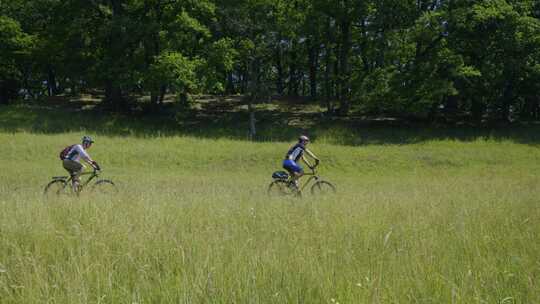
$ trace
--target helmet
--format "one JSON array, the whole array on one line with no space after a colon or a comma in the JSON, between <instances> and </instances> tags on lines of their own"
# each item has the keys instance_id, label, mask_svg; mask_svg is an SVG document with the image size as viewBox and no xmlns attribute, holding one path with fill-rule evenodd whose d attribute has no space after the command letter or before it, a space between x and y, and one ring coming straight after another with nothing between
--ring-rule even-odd
<instances>
[{"instance_id":1,"label":"helmet","mask_svg":"<svg viewBox=\"0 0 540 304\"><path fill-rule=\"evenodd\" d=\"M86 135L82 137L82 141L83 145L85 143L94 143L94 142L90 136L86 136Z\"/></svg>"},{"instance_id":2,"label":"helmet","mask_svg":"<svg viewBox=\"0 0 540 304\"><path fill-rule=\"evenodd\" d=\"M310 140L307 136L303 135L301 135L298 140L301 142L309 142Z\"/></svg>"}]
</instances>

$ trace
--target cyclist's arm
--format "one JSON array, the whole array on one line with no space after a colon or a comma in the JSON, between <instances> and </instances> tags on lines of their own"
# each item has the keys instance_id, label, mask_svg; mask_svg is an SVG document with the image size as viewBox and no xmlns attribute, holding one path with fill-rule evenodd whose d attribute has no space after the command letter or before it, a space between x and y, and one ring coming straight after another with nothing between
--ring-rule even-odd
<instances>
[{"instance_id":1,"label":"cyclist's arm","mask_svg":"<svg viewBox=\"0 0 540 304\"><path fill-rule=\"evenodd\" d=\"M93 160L92 159L89 155L84 149L80 149L80 151L79 152L82 159L94 168L98 169L99 167L95 161Z\"/></svg>"},{"instance_id":2,"label":"cyclist's arm","mask_svg":"<svg viewBox=\"0 0 540 304\"><path fill-rule=\"evenodd\" d=\"M312 167L310 163L304 155L301 156L303 157L301 157L303 161L307 166L311 168Z\"/></svg>"},{"instance_id":3,"label":"cyclist's arm","mask_svg":"<svg viewBox=\"0 0 540 304\"><path fill-rule=\"evenodd\" d=\"M88 164L93 165L94 162L86 152L82 153L81 154L81 158L85 160Z\"/></svg>"},{"instance_id":4,"label":"cyclist's arm","mask_svg":"<svg viewBox=\"0 0 540 304\"><path fill-rule=\"evenodd\" d=\"M88 164L90 164L93 168L97 170L101 170L100 167L96 161L94 161L90 158L84 160L87 162L88 162Z\"/></svg>"},{"instance_id":5,"label":"cyclist's arm","mask_svg":"<svg viewBox=\"0 0 540 304\"><path fill-rule=\"evenodd\" d=\"M315 161L315 165L318 165L319 161L320 162L319 158L314 155L310 150L306 149L305 148L305 152ZM305 159L304 157L304 161L306 161Z\"/></svg>"}]
</instances>

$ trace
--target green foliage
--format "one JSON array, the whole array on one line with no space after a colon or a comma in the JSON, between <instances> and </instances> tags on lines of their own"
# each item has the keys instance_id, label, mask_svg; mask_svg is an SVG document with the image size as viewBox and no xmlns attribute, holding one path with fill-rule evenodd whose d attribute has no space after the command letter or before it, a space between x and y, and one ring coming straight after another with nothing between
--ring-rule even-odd
<instances>
[{"instance_id":1,"label":"green foliage","mask_svg":"<svg viewBox=\"0 0 540 304\"><path fill-rule=\"evenodd\" d=\"M194 93L198 88L197 73L197 69L204 64L204 61L198 58L191 59L177 52L167 52L158 56L150 67L147 74L147 85L152 88L156 88L163 84L170 85L175 90L184 93Z\"/></svg>"},{"instance_id":2,"label":"green foliage","mask_svg":"<svg viewBox=\"0 0 540 304\"><path fill-rule=\"evenodd\" d=\"M238 50L234 49L234 41L229 38L224 38L210 44L206 53L206 59L199 72L203 80L204 90L215 94L218 93L223 93L225 90L225 82L227 73L230 73L233 69L239 54Z\"/></svg>"},{"instance_id":3,"label":"green foliage","mask_svg":"<svg viewBox=\"0 0 540 304\"><path fill-rule=\"evenodd\" d=\"M461 8L456 10L456 16L465 16L456 18L460 22L455 24L459 36L469 38L458 44L456 51L463 53L466 64L476 70L480 75L462 85L459 89L465 99L471 99L480 92L485 96L486 102L492 109L506 119L511 105L519 105L530 94L530 90L537 87L529 81L536 77L527 72L531 66L535 66L540 58L534 50L539 48L540 26L538 20L527 15L527 10L506 1L486 1L473 5L472 9ZM520 78L527 79L528 85L522 87Z\"/></svg>"},{"instance_id":4,"label":"green foliage","mask_svg":"<svg viewBox=\"0 0 540 304\"><path fill-rule=\"evenodd\" d=\"M537 1L498 0L482 1L387 1L315 0L311 1L229 0L174 1L141 0L102 1L15 0L0 3L2 22L2 70L19 76L30 91L39 91L45 80L49 86L104 89L109 100L135 94L148 94L159 105L159 95L192 91L216 94L266 92L261 95L287 94L324 99L330 113L336 100L344 114L353 106L373 112L425 117L433 115L453 99L457 110L480 119L488 114L509 120L511 112L540 118L540 76L537 68L540 63L540 7Z\"/></svg>"},{"instance_id":5,"label":"green foliage","mask_svg":"<svg viewBox=\"0 0 540 304\"><path fill-rule=\"evenodd\" d=\"M34 42L34 38L22 31L20 24L15 19L0 15L0 79L17 78L21 78L21 68L22 60L30 55Z\"/></svg>"},{"instance_id":6,"label":"green foliage","mask_svg":"<svg viewBox=\"0 0 540 304\"><path fill-rule=\"evenodd\" d=\"M6 16L0 15L0 104L8 104L10 100L16 98L19 90L25 80L24 76L35 45L35 37L24 32L18 21Z\"/></svg>"}]
</instances>

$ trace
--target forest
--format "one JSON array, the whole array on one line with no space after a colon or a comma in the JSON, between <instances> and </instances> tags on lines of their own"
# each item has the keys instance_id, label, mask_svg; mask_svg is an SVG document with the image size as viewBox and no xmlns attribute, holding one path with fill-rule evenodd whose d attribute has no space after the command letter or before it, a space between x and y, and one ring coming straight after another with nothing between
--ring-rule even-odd
<instances>
[{"instance_id":1,"label":"forest","mask_svg":"<svg viewBox=\"0 0 540 304\"><path fill-rule=\"evenodd\" d=\"M201 94L242 96L251 103L271 102L274 97L285 97L308 103L318 103L330 115L346 116L355 111L367 115L420 118L453 117L478 122L485 120L528 121L540 119L540 1L525 0L190 0L0 0L0 104L9 104L25 99L34 102L46 102L48 96L75 96L84 92L99 94L103 105L114 111L124 111L137 102L145 102L148 113L163 107L166 95L173 95L176 103L188 105L193 96Z\"/></svg>"}]
</instances>

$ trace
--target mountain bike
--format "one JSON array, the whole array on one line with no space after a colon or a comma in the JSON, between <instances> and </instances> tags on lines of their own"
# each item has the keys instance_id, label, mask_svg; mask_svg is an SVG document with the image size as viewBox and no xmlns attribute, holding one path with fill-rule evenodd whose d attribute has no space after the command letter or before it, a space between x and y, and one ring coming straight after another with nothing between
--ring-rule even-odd
<instances>
[{"instance_id":1,"label":"mountain bike","mask_svg":"<svg viewBox=\"0 0 540 304\"><path fill-rule=\"evenodd\" d=\"M296 185L290 175L284 171L277 171L272 174L273 180L268 187L267 193L271 196L293 196L300 197L305 189L314 181L310 189L311 194L320 196L332 194L336 194L336 187L331 183L321 178L316 171L316 166L310 167L311 173L305 173L304 176L309 176L309 179L301 186Z\"/></svg>"},{"instance_id":2,"label":"mountain bike","mask_svg":"<svg viewBox=\"0 0 540 304\"><path fill-rule=\"evenodd\" d=\"M103 194L112 194L117 193L117 189L113 181L106 179L99 179L99 177L101 170L94 168L92 172L85 172L81 174L81 177L88 175L88 177L84 182L82 179L75 190L72 184L73 176L58 176L52 177L52 181L47 184L44 189L44 196L54 195L73 194L79 195L83 189L90 187L91 191Z\"/></svg>"}]
</instances>

